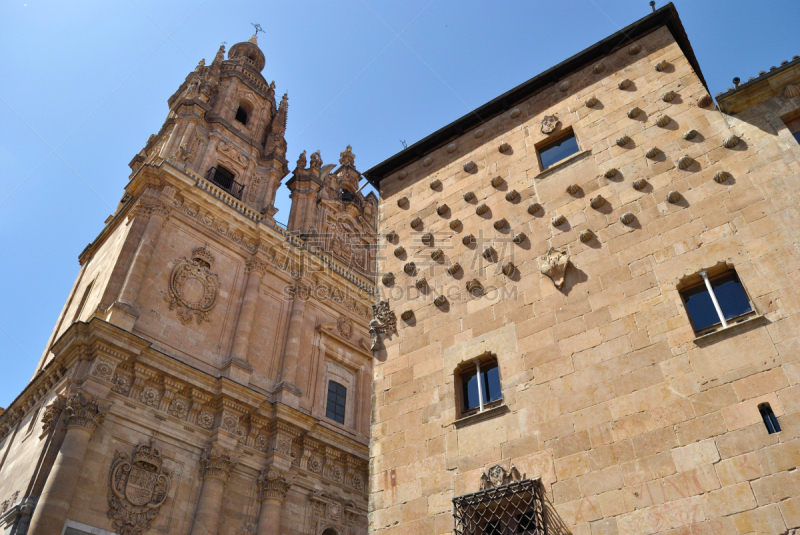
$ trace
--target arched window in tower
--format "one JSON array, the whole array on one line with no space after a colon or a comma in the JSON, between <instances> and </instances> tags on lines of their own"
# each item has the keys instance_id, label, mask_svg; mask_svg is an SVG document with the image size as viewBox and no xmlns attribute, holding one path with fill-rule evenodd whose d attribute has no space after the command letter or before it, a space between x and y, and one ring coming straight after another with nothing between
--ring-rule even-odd
<instances>
[{"instance_id":1,"label":"arched window in tower","mask_svg":"<svg viewBox=\"0 0 800 535\"><path fill-rule=\"evenodd\" d=\"M248 113L246 109L241 106L239 106L236 113L235 118L237 121L245 125L247 124L248 118Z\"/></svg>"}]
</instances>

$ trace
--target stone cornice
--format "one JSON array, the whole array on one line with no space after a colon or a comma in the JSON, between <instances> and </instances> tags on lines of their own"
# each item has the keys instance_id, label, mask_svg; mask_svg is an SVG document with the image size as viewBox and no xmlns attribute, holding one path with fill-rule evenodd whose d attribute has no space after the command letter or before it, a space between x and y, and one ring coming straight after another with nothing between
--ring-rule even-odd
<instances>
[{"instance_id":1,"label":"stone cornice","mask_svg":"<svg viewBox=\"0 0 800 535\"><path fill-rule=\"evenodd\" d=\"M371 361L373 357L372 353L369 349L370 339L369 334L364 334L360 332L354 332L353 339L358 339L359 337L368 345L364 346L360 345L356 342L346 339L337 333L326 324L321 324L316 327L316 331L330 339L335 343L356 352Z\"/></svg>"}]
</instances>

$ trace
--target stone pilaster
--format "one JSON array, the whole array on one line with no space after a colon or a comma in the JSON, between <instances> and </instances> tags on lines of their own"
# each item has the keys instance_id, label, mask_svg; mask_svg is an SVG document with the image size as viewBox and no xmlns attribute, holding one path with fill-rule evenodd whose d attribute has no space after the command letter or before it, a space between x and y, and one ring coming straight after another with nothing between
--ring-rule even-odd
<instances>
[{"instance_id":1,"label":"stone pilaster","mask_svg":"<svg viewBox=\"0 0 800 535\"><path fill-rule=\"evenodd\" d=\"M261 473L257 481L258 489L258 496L261 503L261 508L258 525L257 534L262 535L275 534L280 533L282 506L287 492L291 485L291 481L285 473L272 467Z\"/></svg>"},{"instance_id":2,"label":"stone pilaster","mask_svg":"<svg viewBox=\"0 0 800 535\"><path fill-rule=\"evenodd\" d=\"M77 392L67 398L64 408L66 434L41 494L33 515L28 533L32 535L48 535L61 532L68 513L77 482L83 470L83 463L89 441L94 432L102 423L110 408L109 404L83 392Z\"/></svg>"},{"instance_id":3,"label":"stone pilaster","mask_svg":"<svg viewBox=\"0 0 800 535\"><path fill-rule=\"evenodd\" d=\"M232 470L239 461L239 455L233 451L215 444L207 446L200 459L202 487L194 517L191 535L217 535L221 506L225 485Z\"/></svg>"}]
</instances>

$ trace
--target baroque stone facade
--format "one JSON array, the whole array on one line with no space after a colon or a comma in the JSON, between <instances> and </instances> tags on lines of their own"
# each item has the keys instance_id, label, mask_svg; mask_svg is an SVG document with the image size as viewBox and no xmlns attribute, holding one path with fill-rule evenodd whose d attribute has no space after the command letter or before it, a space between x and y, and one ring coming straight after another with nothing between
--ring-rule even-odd
<instances>
[{"instance_id":1,"label":"baroque stone facade","mask_svg":"<svg viewBox=\"0 0 800 535\"><path fill-rule=\"evenodd\" d=\"M329 528L339 535L365 534L367 521L369 402L372 367L369 327L373 302L377 198L359 193L360 176L351 147L341 153L340 165L323 165L319 154L312 155L312 167L298 166L288 183L297 185L288 229L273 221L275 191L289 171L284 136L289 97L275 98L275 85L262 78L265 58L254 37L225 51L222 46L209 66L202 61L170 99L168 119L130 164L132 172L119 206L95 241L80 254L80 273L31 382L0 418L0 532L17 534L116 533L120 535L250 533L318 534ZM330 382L345 390L345 402L333 419L326 409ZM305 210L307 188L315 210Z\"/></svg>"},{"instance_id":2,"label":"baroque stone facade","mask_svg":"<svg viewBox=\"0 0 800 535\"><path fill-rule=\"evenodd\" d=\"M380 192L380 248L386 252L379 261L381 298L398 314L397 331L382 338L374 369L369 532L380 535L491 533L544 533L578 535L781 534L800 526L800 379L797 348L800 337L800 296L796 282L800 265L800 196L800 134L800 57L719 95L715 107L674 7L670 4L438 131L364 173ZM721 280L740 293L741 310L731 311ZM540 487L544 490L540 510L533 495L510 491ZM701 308L713 318L703 324Z\"/></svg>"}]
</instances>

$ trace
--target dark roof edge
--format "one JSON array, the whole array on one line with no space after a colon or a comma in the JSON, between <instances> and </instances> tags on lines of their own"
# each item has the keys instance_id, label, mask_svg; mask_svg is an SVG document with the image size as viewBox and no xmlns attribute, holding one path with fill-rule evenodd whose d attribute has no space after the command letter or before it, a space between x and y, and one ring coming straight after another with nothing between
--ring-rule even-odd
<instances>
[{"instance_id":1,"label":"dark roof edge","mask_svg":"<svg viewBox=\"0 0 800 535\"><path fill-rule=\"evenodd\" d=\"M648 33L662 26L667 26L704 86L708 88L675 7L671 2L624 28L490 101L367 170L362 175L378 190L381 180L387 175L440 146L445 142L458 136L528 98L541 89L577 70L604 57L624 44L630 43Z\"/></svg>"},{"instance_id":2,"label":"dark roof edge","mask_svg":"<svg viewBox=\"0 0 800 535\"><path fill-rule=\"evenodd\" d=\"M726 91L717 93L715 98L722 112L727 113L727 99L742 91L747 89L767 80L772 77L799 64L800 64L800 57L796 56L793 60L751 79L735 88L730 88Z\"/></svg>"}]
</instances>

